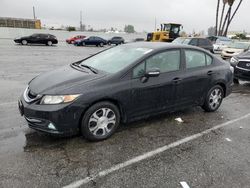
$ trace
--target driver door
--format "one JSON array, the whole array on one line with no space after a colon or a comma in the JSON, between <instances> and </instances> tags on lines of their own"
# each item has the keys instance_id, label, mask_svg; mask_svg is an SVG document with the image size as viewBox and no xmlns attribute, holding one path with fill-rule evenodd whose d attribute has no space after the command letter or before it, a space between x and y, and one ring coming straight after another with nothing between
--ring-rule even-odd
<instances>
[{"instance_id":1,"label":"driver door","mask_svg":"<svg viewBox=\"0 0 250 188\"><path fill-rule=\"evenodd\" d=\"M169 50L167 51L161 52L148 58L148 59L136 66L133 70L131 84L132 88L131 91L131 106L133 106L129 111L128 115L132 118L139 116L150 115L150 114L168 110L174 107L175 101L175 97L176 85L175 80L181 73L181 65L180 50ZM145 76L153 70L159 70L160 74L157 76Z\"/></svg>"}]
</instances>

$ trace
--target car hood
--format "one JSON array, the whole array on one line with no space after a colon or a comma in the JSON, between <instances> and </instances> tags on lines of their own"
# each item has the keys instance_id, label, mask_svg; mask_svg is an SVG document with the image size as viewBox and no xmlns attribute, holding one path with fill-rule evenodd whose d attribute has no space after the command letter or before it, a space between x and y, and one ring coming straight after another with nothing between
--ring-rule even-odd
<instances>
[{"instance_id":1,"label":"car hood","mask_svg":"<svg viewBox=\"0 0 250 188\"><path fill-rule=\"evenodd\" d=\"M250 51L245 51L247 52L241 53L242 54L235 56L239 59L250 59Z\"/></svg>"},{"instance_id":2,"label":"car hood","mask_svg":"<svg viewBox=\"0 0 250 188\"><path fill-rule=\"evenodd\" d=\"M53 95L58 94L69 94L71 93L64 93L67 92L72 91L73 93L71 94L76 94L74 92L74 88L77 87L79 92L79 87L77 86L82 85L88 83L101 78L105 76L105 74L101 73L95 74L86 70L86 72L80 71L75 69L68 65L64 67L57 69L53 71L47 72L40 75L31 80L29 84L29 87L32 92L36 94L49 94Z\"/></svg>"}]
</instances>

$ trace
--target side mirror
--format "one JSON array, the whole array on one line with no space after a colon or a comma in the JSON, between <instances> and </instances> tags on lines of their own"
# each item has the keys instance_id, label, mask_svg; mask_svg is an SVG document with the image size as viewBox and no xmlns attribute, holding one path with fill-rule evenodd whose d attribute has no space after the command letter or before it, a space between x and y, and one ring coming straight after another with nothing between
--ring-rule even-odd
<instances>
[{"instance_id":1,"label":"side mirror","mask_svg":"<svg viewBox=\"0 0 250 188\"><path fill-rule=\"evenodd\" d=\"M141 79L142 84L143 83L147 82L150 77L158 77L160 74L160 70L157 68L153 68L155 69L148 70Z\"/></svg>"}]
</instances>

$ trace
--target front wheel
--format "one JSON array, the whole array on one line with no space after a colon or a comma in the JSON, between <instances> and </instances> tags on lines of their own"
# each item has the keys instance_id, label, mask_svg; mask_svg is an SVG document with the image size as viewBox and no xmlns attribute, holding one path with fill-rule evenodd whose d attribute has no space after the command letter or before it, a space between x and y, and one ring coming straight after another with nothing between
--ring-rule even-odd
<instances>
[{"instance_id":1,"label":"front wheel","mask_svg":"<svg viewBox=\"0 0 250 188\"><path fill-rule=\"evenodd\" d=\"M91 141L98 141L106 139L110 137L116 130L120 123L120 116L119 109L113 104L109 102L99 102L90 107L86 112L82 120L81 128L81 132L83 136L87 139Z\"/></svg>"},{"instance_id":2,"label":"front wheel","mask_svg":"<svg viewBox=\"0 0 250 188\"><path fill-rule=\"evenodd\" d=\"M220 106L222 102L224 96L224 92L223 88L219 85L215 85L215 86L211 88L208 92L203 106L202 107L205 111L209 112L213 112L217 110Z\"/></svg>"},{"instance_id":3,"label":"front wheel","mask_svg":"<svg viewBox=\"0 0 250 188\"><path fill-rule=\"evenodd\" d=\"M21 43L23 45L27 45L28 44L27 40L22 40Z\"/></svg>"},{"instance_id":4,"label":"front wheel","mask_svg":"<svg viewBox=\"0 0 250 188\"><path fill-rule=\"evenodd\" d=\"M102 47L105 45L102 43L100 43L99 46Z\"/></svg>"}]
</instances>

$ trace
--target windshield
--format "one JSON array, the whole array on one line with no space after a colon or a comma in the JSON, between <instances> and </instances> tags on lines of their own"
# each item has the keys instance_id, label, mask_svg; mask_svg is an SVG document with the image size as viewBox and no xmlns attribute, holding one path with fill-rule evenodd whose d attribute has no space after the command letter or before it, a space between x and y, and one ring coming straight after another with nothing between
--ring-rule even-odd
<instances>
[{"instance_id":1,"label":"windshield","mask_svg":"<svg viewBox=\"0 0 250 188\"><path fill-rule=\"evenodd\" d=\"M131 47L123 46L118 46L120 47L115 47L100 53L83 61L80 65L86 65L94 68L98 70L104 71L110 73L115 73L130 65L137 60L142 57L146 54L152 51L152 49L146 48Z\"/></svg>"},{"instance_id":2,"label":"windshield","mask_svg":"<svg viewBox=\"0 0 250 188\"><path fill-rule=\"evenodd\" d=\"M227 46L230 48L243 49L248 49L250 45L250 44L246 43L232 43Z\"/></svg>"},{"instance_id":3,"label":"windshield","mask_svg":"<svg viewBox=\"0 0 250 188\"><path fill-rule=\"evenodd\" d=\"M189 38L188 38L184 40L183 43L184 44L190 44L188 43L192 40Z\"/></svg>"},{"instance_id":4,"label":"windshield","mask_svg":"<svg viewBox=\"0 0 250 188\"><path fill-rule=\"evenodd\" d=\"M184 42L185 38L179 38L175 39L172 43L177 44L182 44Z\"/></svg>"}]
</instances>

